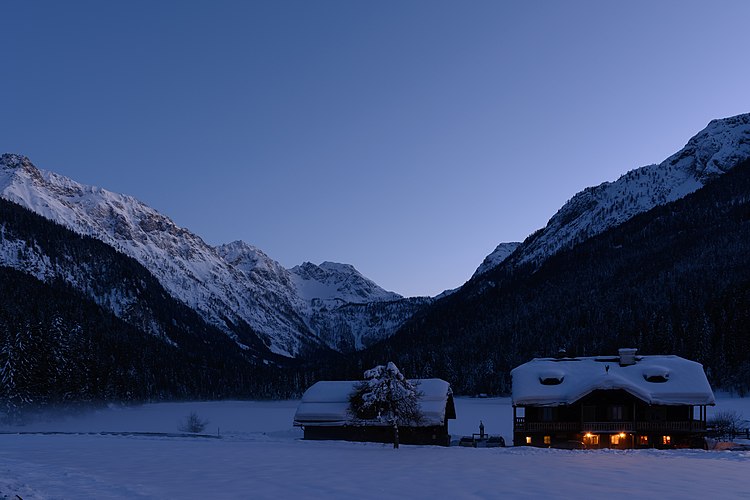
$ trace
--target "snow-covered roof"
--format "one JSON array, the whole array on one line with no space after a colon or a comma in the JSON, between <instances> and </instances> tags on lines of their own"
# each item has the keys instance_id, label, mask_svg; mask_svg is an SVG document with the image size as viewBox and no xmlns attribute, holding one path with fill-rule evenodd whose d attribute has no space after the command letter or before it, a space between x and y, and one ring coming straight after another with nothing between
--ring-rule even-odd
<instances>
[{"instance_id":1,"label":"snow-covered roof","mask_svg":"<svg viewBox=\"0 0 750 500\"><path fill-rule=\"evenodd\" d=\"M650 356L636 356L634 364L621 367L618 356L610 356L567 358L538 358L517 367L511 371L513 405L554 406L572 404L593 391L622 389L649 404L672 405L715 405L714 396L701 364L673 355L654 355Z\"/></svg>"},{"instance_id":2,"label":"snow-covered roof","mask_svg":"<svg viewBox=\"0 0 750 500\"><path fill-rule=\"evenodd\" d=\"M349 407L349 397L354 391L354 387L359 381L321 381L316 383L305 392L297 409L294 419L294 425L316 426L336 426L345 425L351 422L352 418L348 411ZM455 411L449 382L439 379L420 379L411 381L421 394L419 401L421 411L424 418L420 426L442 425L446 419L446 411L448 419L455 418Z\"/></svg>"}]
</instances>

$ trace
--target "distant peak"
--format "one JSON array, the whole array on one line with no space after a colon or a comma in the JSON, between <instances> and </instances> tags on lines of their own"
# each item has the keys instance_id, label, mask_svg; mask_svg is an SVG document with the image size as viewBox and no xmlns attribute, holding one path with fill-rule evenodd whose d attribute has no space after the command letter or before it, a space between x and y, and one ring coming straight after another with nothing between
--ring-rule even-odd
<instances>
[{"instance_id":1,"label":"distant peak","mask_svg":"<svg viewBox=\"0 0 750 500\"><path fill-rule=\"evenodd\" d=\"M222 244L216 247L216 249L236 251L243 251L257 253L264 253L258 248L242 240L236 240L229 243Z\"/></svg>"},{"instance_id":2,"label":"distant peak","mask_svg":"<svg viewBox=\"0 0 750 500\"><path fill-rule=\"evenodd\" d=\"M339 263L328 261L323 261L319 266L320 268L325 269L330 271L347 272L352 272L359 273L354 266L350 264Z\"/></svg>"},{"instance_id":3,"label":"distant peak","mask_svg":"<svg viewBox=\"0 0 750 500\"><path fill-rule=\"evenodd\" d=\"M750 113L744 113L733 116L724 118L714 119L709 122L709 127L718 124L734 126L737 125L745 125L750 124Z\"/></svg>"},{"instance_id":4,"label":"distant peak","mask_svg":"<svg viewBox=\"0 0 750 500\"><path fill-rule=\"evenodd\" d=\"M33 164L27 156L11 153L5 153L0 156L0 164L7 168L16 169L21 169L29 171L39 171Z\"/></svg>"},{"instance_id":5,"label":"distant peak","mask_svg":"<svg viewBox=\"0 0 750 500\"><path fill-rule=\"evenodd\" d=\"M485 273L496 267L506 260L521 244L520 242L505 242L498 245L493 252L488 255L474 273L473 277L475 277Z\"/></svg>"}]
</instances>

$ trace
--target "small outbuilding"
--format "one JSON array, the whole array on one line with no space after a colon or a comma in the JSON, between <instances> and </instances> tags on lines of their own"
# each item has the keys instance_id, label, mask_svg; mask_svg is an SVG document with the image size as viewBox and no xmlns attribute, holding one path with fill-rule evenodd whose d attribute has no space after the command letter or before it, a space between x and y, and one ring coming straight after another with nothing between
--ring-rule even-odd
<instances>
[{"instance_id":1,"label":"small outbuilding","mask_svg":"<svg viewBox=\"0 0 750 500\"><path fill-rule=\"evenodd\" d=\"M701 364L673 355L637 356L637 349L620 349L617 356L538 358L517 367L511 372L513 387L514 445L573 448L648 448L703 447L706 428L706 407L715 404L714 395Z\"/></svg>"},{"instance_id":2,"label":"small outbuilding","mask_svg":"<svg viewBox=\"0 0 750 500\"><path fill-rule=\"evenodd\" d=\"M339 440L388 443L393 442L393 427L387 422L358 421L350 411L350 397L359 381L321 381L316 383L305 392L297 409L294 419L294 425L302 428L304 432L304 439L319 440ZM448 420L457 418L450 383L440 379L419 379L410 381L419 391L419 407L423 419L418 423L405 426L399 424L399 441L403 444L436 445L449 446Z\"/></svg>"}]
</instances>

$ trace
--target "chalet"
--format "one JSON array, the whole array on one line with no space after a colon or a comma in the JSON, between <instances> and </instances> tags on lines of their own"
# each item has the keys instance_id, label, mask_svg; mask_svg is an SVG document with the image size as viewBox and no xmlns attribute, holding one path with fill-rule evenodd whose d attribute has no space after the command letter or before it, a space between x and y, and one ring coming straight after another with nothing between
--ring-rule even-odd
<instances>
[{"instance_id":1,"label":"chalet","mask_svg":"<svg viewBox=\"0 0 750 500\"><path fill-rule=\"evenodd\" d=\"M294 425L302 428L304 432L304 439L361 441L389 443L393 441L393 428L386 422L361 424L349 413L349 398L358 382L354 381L321 381L316 383L305 392L297 409L294 419ZM423 444L449 446L450 442L448 431L448 420L457 418L451 389L449 383L440 379L411 380L421 393L419 404L423 419L419 424L408 426L399 426L399 441L403 444Z\"/></svg>"},{"instance_id":2,"label":"chalet","mask_svg":"<svg viewBox=\"0 0 750 500\"><path fill-rule=\"evenodd\" d=\"M714 396L701 364L673 355L638 356L636 349L620 349L617 356L538 358L517 367L511 372L514 425L514 445L571 448L652 448L703 447L706 428L706 406L715 404Z\"/></svg>"}]
</instances>

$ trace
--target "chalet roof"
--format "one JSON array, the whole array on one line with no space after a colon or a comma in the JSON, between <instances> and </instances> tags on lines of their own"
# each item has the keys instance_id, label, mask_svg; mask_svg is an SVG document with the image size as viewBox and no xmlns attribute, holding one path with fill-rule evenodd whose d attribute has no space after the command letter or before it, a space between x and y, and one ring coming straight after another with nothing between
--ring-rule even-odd
<instances>
[{"instance_id":1,"label":"chalet roof","mask_svg":"<svg viewBox=\"0 0 750 500\"><path fill-rule=\"evenodd\" d=\"M316 383L305 392L297 409L294 419L294 425L317 426L339 426L351 423L352 418L348 411L349 407L349 397L358 381L321 381ZM419 426L443 425L446 420L455 418L455 411L450 384L442 379L421 379L409 381L415 384L422 395L419 400L420 408L424 418Z\"/></svg>"},{"instance_id":2,"label":"chalet roof","mask_svg":"<svg viewBox=\"0 0 750 500\"><path fill-rule=\"evenodd\" d=\"M715 405L714 396L701 364L673 355L654 355L650 356L634 356L632 365L620 366L620 357L612 356L565 358L538 358L517 367L511 371L513 405L554 406L572 404L593 391L622 389L649 404L672 405Z\"/></svg>"}]
</instances>

